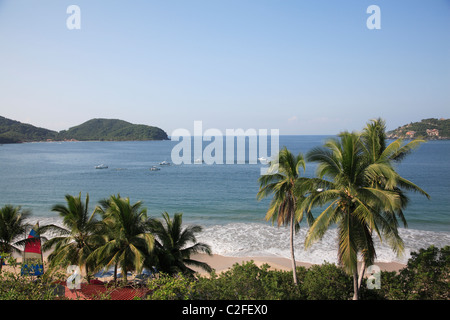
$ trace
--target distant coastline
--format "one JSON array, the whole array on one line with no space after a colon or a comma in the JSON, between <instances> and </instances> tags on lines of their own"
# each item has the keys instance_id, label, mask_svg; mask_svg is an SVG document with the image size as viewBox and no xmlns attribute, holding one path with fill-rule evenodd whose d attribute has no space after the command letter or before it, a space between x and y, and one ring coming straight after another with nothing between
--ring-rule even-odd
<instances>
[{"instance_id":1,"label":"distant coastline","mask_svg":"<svg viewBox=\"0 0 450 320\"><path fill-rule=\"evenodd\" d=\"M410 123L399 127L395 130L389 131L386 134L388 139L415 139L417 138L427 140L450 140L450 119L446 119L442 118L439 119L435 118L430 118L428 119L423 119L419 122Z\"/></svg>"},{"instance_id":2,"label":"distant coastline","mask_svg":"<svg viewBox=\"0 0 450 320\"><path fill-rule=\"evenodd\" d=\"M43 128L36 127L32 125L9 119L0 116L0 144L34 142L72 141L138 141L161 140L169 140L167 133L163 130L157 127L140 124L134 124L118 119L106 119L100 118L92 119L81 124L59 132Z\"/></svg>"},{"instance_id":3,"label":"distant coastline","mask_svg":"<svg viewBox=\"0 0 450 320\"><path fill-rule=\"evenodd\" d=\"M115 119L94 118L81 124L59 132L34 126L30 124L23 123L0 116L0 144L35 142L66 142L89 141L136 141L171 140L166 132L158 127L140 124L133 124L123 120ZM385 133L388 139L399 139L450 140L450 119L438 118L429 118L416 122L412 122ZM328 134L320 135L315 134L312 136L333 136ZM289 134L286 136L293 136Z\"/></svg>"}]
</instances>

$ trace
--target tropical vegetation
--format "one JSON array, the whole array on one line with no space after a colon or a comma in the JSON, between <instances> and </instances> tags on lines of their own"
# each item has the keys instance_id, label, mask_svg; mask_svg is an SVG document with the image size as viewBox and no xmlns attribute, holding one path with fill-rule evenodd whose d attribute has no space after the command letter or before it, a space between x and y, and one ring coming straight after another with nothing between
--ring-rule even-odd
<instances>
[{"instance_id":1,"label":"tropical vegetation","mask_svg":"<svg viewBox=\"0 0 450 320\"><path fill-rule=\"evenodd\" d=\"M81 200L81 192L78 197L67 195L65 197L67 205L60 204L53 206L52 211L59 213L63 220L62 221L65 228L54 225L41 226L40 233L44 234L46 232L51 231L58 235L43 243L43 249L45 251L54 248L48 258L50 268L58 268L61 266L73 265L84 266L86 274L90 276L89 265L85 262L94 249L94 243L93 238L97 236L96 232L100 229L100 225L94 218L92 213L89 213L89 195L86 195L85 203Z\"/></svg>"},{"instance_id":2,"label":"tropical vegetation","mask_svg":"<svg viewBox=\"0 0 450 320\"><path fill-rule=\"evenodd\" d=\"M385 133L386 128L383 120L377 119L369 122L361 133L351 132L342 132L335 138L328 139L323 146L316 147L309 151L306 157L309 162L317 163L316 179L300 178L298 168L305 165L304 158L300 153L296 158L285 148L280 151L276 162L277 168L259 178L260 183L259 198L274 194L265 218L275 220L281 225L290 224L291 236L291 257L294 262L293 232L305 215L310 226L305 241L305 247L309 248L314 242L320 240L331 226L337 225L338 233L338 261L353 278L353 299L357 300L366 266L372 265L376 257L373 235L387 242L396 253L403 253L403 242L398 232L399 221L407 225L403 212L409 201L405 191L415 191L429 197L427 193L418 186L402 177L397 173L393 164L400 161L424 141L417 139L404 144L402 140L398 139L388 145ZM315 219L311 213L315 207L325 208ZM358 262L361 258L363 267L358 272ZM298 283L294 271L294 283ZM295 261L292 268L295 270Z\"/></svg>"},{"instance_id":3,"label":"tropical vegetation","mask_svg":"<svg viewBox=\"0 0 450 320\"><path fill-rule=\"evenodd\" d=\"M191 255L198 253L211 254L211 248L206 244L197 242L195 235L203 229L199 225L182 226L182 214L177 212L172 220L168 213L164 212L162 216L165 224L156 219L147 217L147 209L142 206L142 202L131 203L129 198L124 198L119 195L113 195L101 201L93 211L89 211L89 194L83 202L80 192L79 196L65 195L66 204L57 204L51 209L61 215L63 227L55 225L47 225L39 227L39 234L52 233L51 240L41 236L43 242L42 251L51 250L48 259L49 272L56 272L71 265L79 265L89 281L93 273L114 267L114 281L117 281L118 269L122 271L124 283L127 283L127 272L141 273L144 268L160 270L169 274L182 273L192 277L196 272L189 266L195 266L208 271L212 270L208 264L192 259ZM30 212L21 210L21 208L7 205L0 209L0 240L2 261L15 252L21 252L13 244L24 245L28 240L15 240L23 238L26 228L31 226L23 221L30 216Z\"/></svg>"},{"instance_id":4,"label":"tropical vegetation","mask_svg":"<svg viewBox=\"0 0 450 320\"><path fill-rule=\"evenodd\" d=\"M271 270L269 265L256 266L253 261L233 265L231 269L218 275L213 272L210 277L188 278L180 274L176 277L162 276L149 282L149 286L152 290L147 299L166 300L192 300L196 299L205 300L347 300L352 298L352 276L347 274L343 268L335 264L327 263L320 265L315 265L307 269L303 267L297 267L298 285L293 284L290 271ZM406 267L397 272L380 271L381 284L379 289L369 289L366 278L361 284L361 298L368 300L449 300L450 252L450 246L438 248L431 246L412 253Z\"/></svg>"},{"instance_id":5,"label":"tropical vegetation","mask_svg":"<svg viewBox=\"0 0 450 320\"><path fill-rule=\"evenodd\" d=\"M305 242L305 248L309 247L316 241L322 238L326 231L333 225L337 224L338 232L338 261L353 278L353 299L358 300L362 276L366 266L372 265L376 257L373 237L374 233L381 240L385 239L394 251L400 254L403 250L403 242L398 233L399 219L406 227L406 220L402 212L409 201L404 190L412 190L429 197L427 193L411 182L400 176L396 171L393 165L394 161L400 161L423 141L415 140L405 144L399 139L386 146L385 125L381 119L377 119L368 124L362 133L341 132L337 138L329 139L323 146L314 148L307 153L307 159L318 164L316 173L319 179L323 179L324 189L312 190L306 202L308 212L315 206L326 207L319 215L310 226ZM362 260L362 270L358 271L358 260L360 256Z\"/></svg>"},{"instance_id":6,"label":"tropical vegetation","mask_svg":"<svg viewBox=\"0 0 450 320\"><path fill-rule=\"evenodd\" d=\"M210 276L200 276L196 278L180 273L175 275L161 274L157 277L150 279L144 284L150 291L144 299L155 300L310 300L346 300L351 299L352 277L336 264L326 263L308 268L302 267L297 267L298 285L293 285L291 271L272 270L268 264L257 266L252 260L234 266L221 274L217 274L213 271ZM381 271L380 280L381 284L379 289L369 289L366 280L362 282L360 294L362 299L369 300L449 300L450 260L450 246L438 248L431 246L411 253L411 257L408 261L406 266L398 272ZM57 277L45 277L38 281L30 281L29 277L11 272L2 272L0 276L0 300L45 300L62 299L56 296L58 292L54 281L62 278ZM107 293L106 296L98 296L97 299L108 299Z\"/></svg>"},{"instance_id":7,"label":"tropical vegetation","mask_svg":"<svg viewBox=\"0 0 450 320\"><path fill-rule=\"evenodd\" d=\"M103 266L107 269L114 266L114 280L116 280L118 267L122 268L123 282L127 282L127 274L130 270L139 273L143 270L145 261L152 253L154 242L154 237L149 231L147 224L148 220L146 208L143 208L140 201L133 204L130 203L130 199L114 195L104 202L108 204L102 208L97 207L95 212L100 212L102 216L102 228L99 233L102 237L101 241L96 242L96 248L88 258L94 265Z\"/></svg>"},{"instance_id":8,"label":"tropical vegetation","mask_svg":"<svg viewBox=\"0 0 450 320\"><path fill-rule=\"evenodd\" d=\"M15 207L11 205L6 205L0 209L0 254L0 264L0 272L1 272L5 257L7 254L16 253L20 253L21 251L19 247L23 242L20 241L25 233L26 229L30 227L29 223L26 222L30 216L31 212L27 210L22 210L21 207Z\"/></svg>"},{"instance_id":9,"label":"tropical vegetation","mask_svg":"<svg viewBox=\"0 0 450 320\"><path fill-rule=\"evenodd\" d=\"M292 265L292 270L296 270L296 266L294 248L294 232L298 230L303 217L302 212L298 213L298 204L305 196L300 192L301 183L304 181L300 179L300 168L305 169L305 161L302 153L295 156L285 147L279 152L278 159L270 162L269 174L262 175L259 179L260 185L260 189L258 193L258 200L273 194L273 197L266 215L266 220L272 220L272 222L277 222L278 226L288 225L290 229L290 249ZM293 272L293 282L297 285L297 277L296 272Z\"/></svg>"},{"instance_id":10,"label":"tropical vegetation","mask_svg":"<svg viewBox=\"0 0 450 320\"><path fill-rule=\"evenodd\" d=\"M182 213L175 214L172 220L168 213L162 213L163 221L156 219L149 219L148 224L150 232L156 237L154 253L156 257L158 267L160 272L172 275L181 273L193 276L196 272L188 266L194 266L209 272L213 271L208 264L192 259L191 256L198 253L212 254L210 246L206 244L198 242L195 235L202 231L202 227L197 225L191 225L183 229L182 226Z\"/></svg>"}]
</instances>

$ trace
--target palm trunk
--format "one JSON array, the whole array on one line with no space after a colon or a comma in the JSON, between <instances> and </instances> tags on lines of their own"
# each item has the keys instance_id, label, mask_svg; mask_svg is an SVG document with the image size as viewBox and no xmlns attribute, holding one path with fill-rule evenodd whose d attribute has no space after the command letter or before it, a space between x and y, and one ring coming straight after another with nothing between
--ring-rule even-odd
<instances>
[{"instance_id":1,"label":"palm trunk","mask_svg":"<svg viewBox=\"0 0 450 320\"><path fill-rule=\"evenodd\" d=\"M367 262L363 261L361 267L359 276L358 281L358 291L361 288L362 280L363 279L366 267L366 263Z\"/></svg>"},{"instance_id":2,"label":"palm trunk","mask_svg":"<svg viewBox=\"0 0 450 320\"><path fill-rule=\"evenodd\" d=\"M363 279L366 267L366 261L364 255L363 256L363 260L361 266L360 273L358 281L358 291L361 288L362 280ZM369 227L368 230L371 238L372 236L372 228Z\"/></svg>"},{"instance_id":3,"label":"palm trunk","mask_svg":"<svg viewBox=\"0 0 450 320\"><path fill-rule=\"evenodd\" d=\"M292 263L293 277L293 281L296 286L297 284L296 263L295 259L294 250L294 215L291 216L290 229L290 243L291 257Z\"/></svg>"},{"instance_id":4,"label":"palm trunk","mask_svg":"<svg viewBox=\"0 0 450 320\"><path fill-rule=\"evenodd\" d=\"M123 284L126 285L128 281L127 280L127 270L122 270L123 276Z\"/></svg>"},{"instance_id":5,"label":"palm trunk","mask_svg":"<svg viewBox=\"0 0 450 320\"><path fill-rule=\"evenodd\" d=\"M114 267L114 285L118 284L117 283L117 262Z\"/></svg>"},{"instance_id":6,"label":"palm trunk","mask_svg":"<svg viewBox=\"0 0 450 320\"><path fill-rule=\"evenodd\" d=\"M87 264L84 265L86 272L85 271L86 275L86 279L89 284L90 282L89 273Z\"/></svg>"},{"instance_id":7,"label":"palm trunk","mask_svg":"<svg viewBox=\"0 0 450 320\"><path fill-rule=\"evenodd\" d=\"M358 280L358 276L357 265L353 273L353 279L354 291L353 300L359 300L359 293Z\"/></svg>"}]
</instances>

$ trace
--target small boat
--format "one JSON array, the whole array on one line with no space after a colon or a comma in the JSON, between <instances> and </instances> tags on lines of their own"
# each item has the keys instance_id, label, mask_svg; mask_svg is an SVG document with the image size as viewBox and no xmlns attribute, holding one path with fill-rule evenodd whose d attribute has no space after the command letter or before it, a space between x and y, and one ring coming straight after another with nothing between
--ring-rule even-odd
<instances>
[{"instance_id":1,"label":"small boat","mask_svg":"<svg viewBox=\"0 0 450 320\"><path fill-rule=\"evenodd\" d=\"M102 164L100 165L95 166L95 169L106 169L109 167L103 164Z\"/></svg>"},{"instance_id":2,"label":"small boat","mask_svg":"<svg viewBox=\"0 0 450 320\"><path fill-rule=\"evenodd\" d=\"M264 157L260 157L257 159L261 162L260 163L264 164L268 164L269 161L270 160Z\"/></svg>"},{"instance_id":3,"label":"small boat","mask_svg":"<svg viewBox=\"0 0 450 320\"><path fill-rule=\"evenodd\" d=\"M157 171L161 170L161 169L155 166L152 166L150 169L150 171Z\"/></svg>"},{"instance_id":4,"label":"small boat","mask_svg":"<svg viewBox=\"0 0 450 320\"><path fill-rule=\"evenodd\" d=\"M170 165L170 163L166 161L162 161L164 162L160 162L160 165Z\"/></svg>"}]
</instances>

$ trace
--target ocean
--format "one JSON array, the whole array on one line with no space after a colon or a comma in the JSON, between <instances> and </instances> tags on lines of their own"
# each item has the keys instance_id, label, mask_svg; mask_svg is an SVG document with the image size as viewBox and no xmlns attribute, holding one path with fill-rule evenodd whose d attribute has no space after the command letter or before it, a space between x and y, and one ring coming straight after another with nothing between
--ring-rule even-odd
<instances>
[{"instance_id":1,"label":"ocean","mask_svg":"<svg viewBox=\"0 0 450 320\"><path fill-rule=\"evenodd\" d=\"M229 256L272 256L289 258L289 232L287 228L274 226L264 220L270 199L259 201L255 198L259 188L258 179L264 164L251 164L248 160L243 164L213 164L199 163L187 164L160 166L161 161L171 162L171 151L179 143L175 141L92 142L49 142L0 145L0 206L7 204L18 205L33 212L31 223L39 221L40 225L52 223L60 224L62 219L50 209L54 204L65 204L65 194L77 195L81 192L83 200L88 192L90 199L89 207L92 211L100 200L115 194L130 198L131 202L142 201L151 217L160 218L162 212L166 211L171 215L182 212L184 224L197 224L204 227L197 240L211 245L213 253ZM405 243L404 255L398 257L386 244L377 242L377 260L381 262L392 262L406 263L412 252L433 245L440 247L450 244L450 141L428 141L397 165L397 170L404 177L415 183L430 194L431 200L417 194L409 194L410 202L405 212L409 228L401 228L400 233ZM337 250L336 229L330 229L322 239L306 251L303 245L308 226L304 222L295 239L296 260L310 263L337 262ZM285 146L295 154L299 152L306 154L311 148L321 145L329 136L280 136L280 147ZM304 176L314 177L315 165L308 162ZM108 169L94 169L99 164L106 164ZM153 166L160 167L158 171L148 170Z\"/></svg>"}]
</instances>

